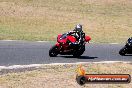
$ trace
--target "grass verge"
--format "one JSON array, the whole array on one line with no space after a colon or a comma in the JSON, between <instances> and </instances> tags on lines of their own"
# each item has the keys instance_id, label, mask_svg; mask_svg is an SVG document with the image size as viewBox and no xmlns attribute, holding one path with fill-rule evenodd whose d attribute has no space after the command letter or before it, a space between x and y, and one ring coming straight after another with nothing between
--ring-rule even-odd
<instances>
[{"instance_id":1,"label":"grass verge","mask_svg":"<svg viewBox=\"0 0 132 88\"><path fill-rule=\"evenodd\" d=\"M56 38L57 34L61 33L66 32L73 29L75 25L75 24L79 23L83 24L86 34L91 36L93 42L104 43L114 42L118 42L120 43L124 42L127 38L132 36L132 1L130 0L71 0L40 0L10 0L0 0L0 39L3 40L3 39L24 40L36 41L45 40L56 40Z\"/></svg>"},{"instance_id":2,"label":"grass verge","mask_svg":"<svg viewBox=\"0 0 132 88\"><path fill-rule=\"evenodd\" d=\"M37 69L32 71L16 72L5 74L0 76L0 88L128 88L132 87L132 83L126 84L87 84L84 86L80 86L76 83L75 78L77 70L76 72L78 65L57 65L55 66L42 66L41 69ZM88 74L130 74L132 77L132 64L124 63L91 63L87 64L83 64L83 66Z\"/></svg>"}]
</instances>

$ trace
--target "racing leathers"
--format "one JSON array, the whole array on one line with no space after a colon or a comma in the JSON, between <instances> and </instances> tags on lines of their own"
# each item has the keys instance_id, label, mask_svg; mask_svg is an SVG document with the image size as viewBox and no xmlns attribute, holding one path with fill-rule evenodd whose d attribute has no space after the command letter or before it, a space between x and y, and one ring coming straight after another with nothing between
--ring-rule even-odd
<instances>
[{"instance_id":1,"label":"racing leathers","mask_svg":"<svg viewBox=\"0 0 132 88\"><path fill-rule=\"evenodd\" d=\"M69 44L71 45L75 45L82 44L85 40L85 33L83 31L79 32L73 31L68 32L67 34L75 37L77 41L73 43L73 42Z\"/></svg>"}]
</instances>

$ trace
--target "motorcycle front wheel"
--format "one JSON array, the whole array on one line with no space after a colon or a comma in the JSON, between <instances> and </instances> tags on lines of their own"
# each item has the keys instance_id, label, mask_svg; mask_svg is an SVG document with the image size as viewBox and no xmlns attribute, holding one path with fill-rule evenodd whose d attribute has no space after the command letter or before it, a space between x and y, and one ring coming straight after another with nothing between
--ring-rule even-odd
<instances>
[{"instance_id":1,"label":"motorcycle front wheel","mask_svg":"<svg viewBox=\"0 0 132 88\"><path fill-rule=\"evenodd\" d=\"M54 45L54 46L50 48L49 52L49 56L52 57L56 57L58 55L57 50L58 47Z\"/></svg>"}]
</instances>

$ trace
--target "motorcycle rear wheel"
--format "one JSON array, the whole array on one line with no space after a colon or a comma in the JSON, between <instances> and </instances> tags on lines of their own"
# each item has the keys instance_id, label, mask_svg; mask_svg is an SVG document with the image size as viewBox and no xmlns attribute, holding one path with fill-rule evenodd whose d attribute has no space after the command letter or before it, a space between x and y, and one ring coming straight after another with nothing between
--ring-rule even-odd
<instances>
[{"instance_id":1,"label":"motorcycle rear wheel","mask_svg":"<svg viewBox=\"0 0 132 88\"><path fill-rule=\"evenodd\" d=\"M54 46L50 48L49 52L49 56L52 57L56 57L58 55L57 50L57 46L54 45Z\"/></svg>"},{"instance_id":2,"label":"motorcycle rear wheel","mask_svg":"<svg viewBox=\"0 0 132 88\"><path fill-rule=\"evenodd\" d=\"M83 54L85 50L85 46L82 46L81 48L73 53L73 57L79 57Z\"/></svg>"}]
</instances>

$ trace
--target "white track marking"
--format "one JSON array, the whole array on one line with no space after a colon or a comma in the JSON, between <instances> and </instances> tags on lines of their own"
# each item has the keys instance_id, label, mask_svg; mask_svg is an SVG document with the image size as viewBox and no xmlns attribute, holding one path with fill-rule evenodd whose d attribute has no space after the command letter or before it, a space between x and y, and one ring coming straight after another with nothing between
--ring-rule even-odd
<instances>
[{"instance_id":1,"label":"white track marking","mask_svg":"<svg viewBox=\"0 0 132 88\"><path fill-rule=\"evenodd\" d=\"M42 64L31 64L29 65L18 65L6 66L0 66L1 71L3 69L17 69L26 68L37 67L35 68L42 66Z\"/></svg>"},{"instance_id":2,"label":"white track marking","mask_svg":"<svg viewBox=\"0 0 132 88\"><path fill-rule=\"evenodd\" d=\"M19 40L0 40L1 41L6 41L4 42L8 41L6 42L15 41L21 41Z\"/></svg>"},{"instance_id":3,"label":"white track marking","mask_svg":"<svg viewBox=\"0 0 132 88\"><path fill-rule=\"evenodd\" d=\"M84 62L70 63L58 63L44 64L37 64L23 65L19 65L5 66L0 66L0 70L6 69L6 70L10 69L8 70L14 69L18 69L31 68L38 68L42 66L52 66L63 65L61 66L66 65L76 65L83 64L96 63L100 63L98 64L105 63L107 64L112 63L132 63L132 62L120 61L101 61L99 62Z\"/></svg>"},{"instance_id":4,"label":"white track marking","mask_svg":"<svg viewBox=\"0 0 132 88\"><path fill-rule=\"evenodd\" d=\"M74 65L83 64L96 63L101 63L99 64L103 63L107 63L105 64L112 63L132 63L132 62L122 61L101 61L97 62L83 62L71 63L57 63L45 64L48 65Z\"/></svg>"},{"instance_id":5,"label":"white track marking","mask_svg":"<svg viewBox=\"0 0 132 88\"><path fill-rule=\"evenodd\" d=\"M22 41L26 42L26 41L27 40L0 40L0 41L9 42L14 42L12 41L18 42L16 41L21 42L19 41L24 42ZM36 42L51 42L49 41L33 41ZM31 41L27 41L28 42L29 42Z\"/></svg>"},{"instance_id":6,"label":"white track marking","mask_svg":"<svg viewBox=\"0 0 132 88\"><path fill-rule=\"evenodd\" d=\"M118 43L108 43L111 44L120 44Z\"/></svg>"},{"instance_id":7,"label":"white track marking","mask_svg":"<svg viewBox=\"0 0 132 88\"><path fill-rule=\"evenodd\" d=\"M46 42L50 42L48 41L35 41L38 42L43 42L41 43Z\"/></svg>"}]
</instances>

